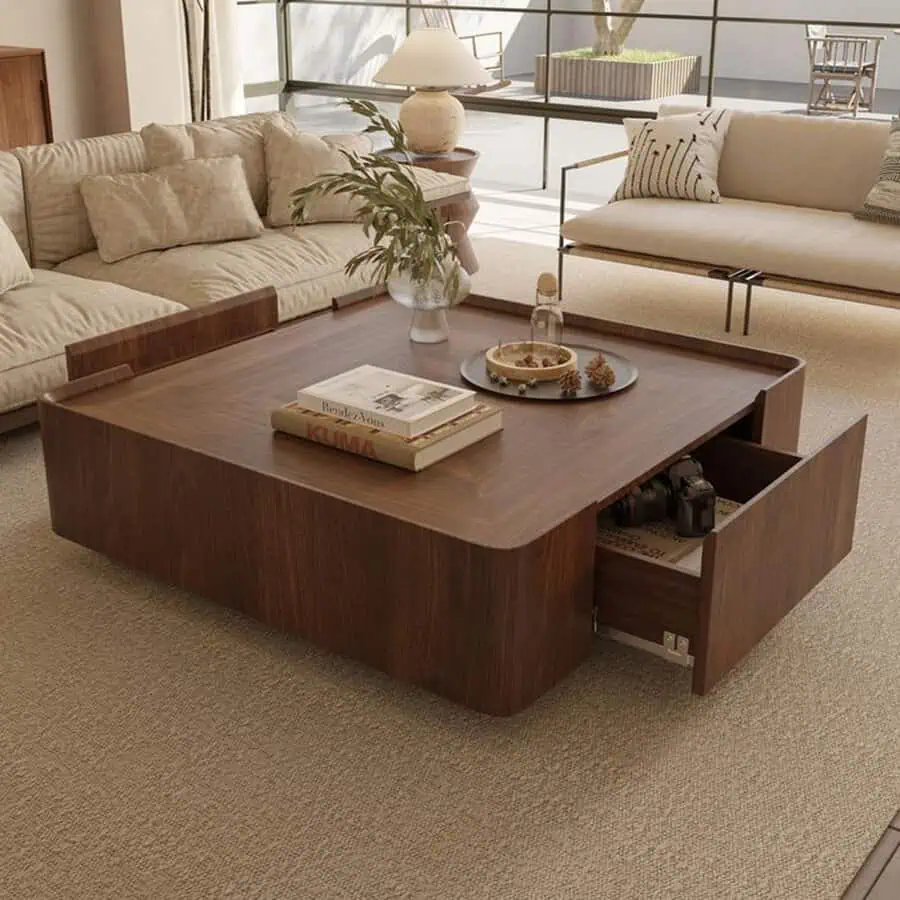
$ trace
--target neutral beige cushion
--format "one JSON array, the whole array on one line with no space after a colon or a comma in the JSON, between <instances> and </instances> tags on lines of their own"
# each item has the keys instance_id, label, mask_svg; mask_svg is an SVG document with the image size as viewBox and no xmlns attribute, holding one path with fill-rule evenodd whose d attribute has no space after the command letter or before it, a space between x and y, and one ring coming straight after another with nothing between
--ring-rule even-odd
<instances>
[{"instance_id":1,"label":"neutral beige cushion","mask_svg":"<svg viewBox=\"0 0 900 900\"><path fill-rule=\"evenodd\" d=\"M0 298L0 413L32 403L40 393L61 385L67 380L64 349L67 344L113 330L153 319L183 309L179 304L115 285L87 281L54 271L36 270L32 284L17 288Z\"/></svg>"},{"instance_id":2,"label":"neutral beige cushion","mask_svg":"<svg viewBox=\"0 0 900 900\"><path fill-rule=\"evenodd\" d=\"M0 152L0 216L10 228L26 257L30 259L30 254L25 206L24 191L20 162L13 153Z\"/></svg>"},{"instance_id":3,"label":"neutral beige cushion","mask_svg":"<svg viewBox=\"0 0 900 900\"><path fill-rule=\"evenodd\" d=\"M732 268L750 267L774 275L900 294L900 255L896 230L872 223L858 220L848 213L723 198L721 204L697 204L661 199L628 200L602 207L569 220L563 227L563 236L577 243Z\"/></svg>"},{"instance_id":4,"label":"neutral beige cushion","mask_svg":"<svg viewBox=\"0 0 900 900\"><path fill-rule=\"evenodd\" d=\"M349 134L336 134L319 136L297 132L291 133L270 125L267 129L267 163L269 179L269 214L266 221L273 227L283 227L291 223L293 206L291 196L295 190L324 172L346 170L348 164L340 152L341 148L354 153L364 154L372 151L371 142L367 135ZM421 188L426 201L432 202L467 193L471 185L465 177L448 174L410 165L409 170ZM344 196L318 198L307 206L304 223L328 221L354 221L359 203Z\"/></svg>"},{"instance_id":5,"label":"neutral beige cushion","mask_svg":"<svg viewBox=\"0 0 900 900\"><path fill-rule=\"evenodd\" d=\"M268 188L268 224L272 227L286 226L292 223L293 209L292 193L322 175L348 171L350 166L342 151L358 154L370 152L372 145L370 139L364 135L329 136L327 140L317 135L288 129L269 121L263 130ZM362 203L350 195L326 195L314 199L305 206L304 223L354 221Z\"/></svg>"},{"instance_id":6,"label":"neutral beige cushion","mask_svg":"<svg viewBox=\"0 0 900 900\"><path fill-rule=\"evenodd\" d=\"M150 168L157 168L196 158L210 158L237 155L243 160L248 184L258 211L262 214L266 212L267 188L262 129L267 122L274 121L289 129L292 125L291 120L282 112L266 112L185 125L167 125L151 124L142 129L141 134L146 150Z\"/></svg>"},{"instance_id":7,"label":"neutral beige cushion","mask_svg":"<svg viewBox=\"0 0 900 900\"><path fill-rule=\"evenodd\" d=\"M660 197L712 203L719 202L720 192L717 180L720 158L732 115L726 109L705 109L700 112L662 117L655 120L626 119L624 123L630 149L626 173L611 202L644 197Z\"/></svg>"},{"instance_id":8,"label":"neutral beige cushion","mask_svg":"<svg viewBox=\"0 0 900 900\"><path fill-rule=\"evenodd\" d=\"M890 127L887 122L734 111L719 165L719 186L723 197L774 202L796 206L851 212L860 208L879 173ZM680 106L664 106L659 114L683 113L688 108Z\"/></svg>"},{"instance_id":9,"label":"neutral beige cushion","mask_svg":"<svg viewBox=\"0 0 900 900\"><path fill-rule=\"evenodd\" d=\"M91 176L82 181L82 191L101 259L109 264L143 252L193 244L218 242L258 236L265 229L248 190L242 160L236 156L210 159L195 159L143 173Z\"/></svg>"},{"instance_id":10,"label":"neutral beige cushion","mask_svg":"<svg viewBox=\"0 0 900 900\"><path fill-rule=\"evenodd\" d=\"M145 253L113 264L104 264L95 251L65 262L59 270L86 277L137 287L193 307L268 285L274 285L278 293L280 317L285 320L328 306L333 298L367 287L372 283L364 272L348 280L342 269L352 256L371 245L358 224L340 224L321 224L267 231L256 239L220 244L206 244Z\"/></svg>"},{"instance_id":11,"label":"neutral beige cushion","mask_svg":"<svg viewBox=\"0 0 900 900\"><path fill-rule=\"evenodd\" d=\"M2 218L0 218L0 301L3 295L15 288L30 283L33 279L33 273L27 260L13 233Z\"/></svg>"},{"instance_id":12,"label":"neutral beige cushion","mask_svg":"<svg viewBox=\"0 0 900 900\"><path fill-rule=\"evenodd\" d=\"M49 268L66 259L94 249L96 245L80 190L81 181L88 175L138 172L147 169L143 143L138 134L124 134L16 149L15 153L21 163L31 232L32 265Z\"/></svg>"}]
</instances>

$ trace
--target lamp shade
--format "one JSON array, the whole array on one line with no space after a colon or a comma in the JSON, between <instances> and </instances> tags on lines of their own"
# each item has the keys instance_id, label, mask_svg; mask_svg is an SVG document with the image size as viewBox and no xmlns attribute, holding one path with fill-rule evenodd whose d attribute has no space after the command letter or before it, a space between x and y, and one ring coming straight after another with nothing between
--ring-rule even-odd
<instances>
[{"instance_id":1,"label":"lamp shade","mask_svg":"<svg viewBox=\"0 0 900 900\"><path fill-rule=\"evenodd\" d=\"M439 28L429 28L411 32L403 43L373 78L374 82L422 88L447 88L489 84L492 79L459 38L450 30Z\"/></svg>"}]
</instances>

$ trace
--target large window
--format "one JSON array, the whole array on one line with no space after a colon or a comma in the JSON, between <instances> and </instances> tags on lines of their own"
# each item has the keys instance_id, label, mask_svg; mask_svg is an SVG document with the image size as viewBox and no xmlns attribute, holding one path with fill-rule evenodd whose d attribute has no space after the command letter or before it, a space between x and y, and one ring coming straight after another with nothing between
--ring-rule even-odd
<instances>
[{"instance_id":1,"label":"large window","mask_svg":"<svg viewBox=\"0 0 900 900\"><path fill-rule=\"evenodd\" d=\"M874 114L890 114L900 107L900 21L900 10L894 0L649 0L630 19L597 17L604 0L306 0L239 0L248 102L251 109L290 108L312 126L326 130L354 126L354 118L337 104L344 95L367 96L395 110L406 91L373 84L372 77L409 30L429 24L452 28L462 37L471 37L478 57L503 81L487 90L459 93L473 123L481 123L467 141L488 150L497 116L512 116L503 127L521 132L521 159L509 168L514 182L533 187L546 180L551 158L550 142L588 132L575 128L551 128L552 121L617 123L627 116L653 116L662 102L683 105L719 104L805 113L808 96L809 64L805 25L822 23L834 31L880 34L879 85ZM624 40L625 54L601 72L587 56L595 42ZM645 64L640 70L626 64L633 58ZM648 67L661 74L647 78Z\"/></svg>"}]
</instances>

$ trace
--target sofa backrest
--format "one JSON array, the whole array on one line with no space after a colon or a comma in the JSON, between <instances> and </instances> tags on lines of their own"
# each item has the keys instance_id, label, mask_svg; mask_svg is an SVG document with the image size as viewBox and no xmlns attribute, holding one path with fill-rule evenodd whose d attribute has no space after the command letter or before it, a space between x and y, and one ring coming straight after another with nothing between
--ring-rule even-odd
<instances>
[{"instance_id":1,"label":"sofa backrest","mask_svg":"<svg viewBox=\"0 0 900 900\"><path fill-rule=\"evenodd\" d=\"M30 259L27 222L20 162L12 152L0 152L0 216L6 223L15 236L26 257Z\"/></svg>"},{"instance_id":2,"label":"sofa backrest","mask_svg":"<svg viewBox=\"0 0 900 900\"><path fill-rule=\"evenodd\" d=\"M122 134L21 148L14 151L21 163L30 236L32 263L35 267L51 268L67 259L95 249L96 245L80 190L81 179L89 175L122 173L144 171L147 167L143 142L139 134Z\"/></svg>"},{"instance_id":3,"label":"sofa backrest","mask_svg":"<svg viewBox=\"0 0 900 900\"><path fill-rule=\"evenodd\" d=\"M793 114L734 111L719 166L719 187L724 197L846 212L860 209L880 170L890 128L887 122L802 116ZM685 107L663 106L660 116L694 111Z\"/></svg>"},{"instance_id":4,"label":"sofa backrest","mask_svg":"<svg viewBox=\"0 0 900 900\"><path fill-rule=\"evenodd\" d=\"M20 165L28 220L32 264L37 267L51 268L70 258L97 249L80 190L81 181L88 175L128 173L146 171L151 165L140 133L127 133L16 149L14 153ZM267 189L264 162L262 126L267 119L283 115L277 112L234 117L188 126L170 126L165 129L182 138L190 134L187 153L180 157L242 155L257 200L264 212ZM0 193L2 193L3 165L0 160ZM0 216L3 201L0 196Z\"/></svg>"},{"instance_id":5,"label":"sofa backrest","mask_svg":"<svg viewBox=\"0 0 900 900\"><path fill-rule=\"evenodd\" d=\"M151 125L141 131L148 154L148 163L151 168L174 164L196 157L203 158L239 155L243 161L249 189L260 215L266 215L268 199L268 186L265 162L264 126L269 121L282 121L291 126L291 120L282 112L255 113L184 125Z\"/></svg>"}]
</instances>

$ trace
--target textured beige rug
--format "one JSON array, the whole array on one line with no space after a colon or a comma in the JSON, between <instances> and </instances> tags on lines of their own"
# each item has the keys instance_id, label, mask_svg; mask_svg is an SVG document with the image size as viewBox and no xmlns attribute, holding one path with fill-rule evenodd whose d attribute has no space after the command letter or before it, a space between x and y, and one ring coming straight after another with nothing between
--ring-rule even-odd
<instances>
[{"instance_id":1,"label":"textured beige rug","mask_svg":"<svg viewBox=\"0 0 900 900\"><path fill-rule=\"evenodd\" d=\"M37 435L25 432L0 442L0 897L14 900L136 898L511 900L673 900L806 900L836 898L900 803L900 529L900 313L764 291L758 296L752 342L800 353L811 363L803 442L809 448L866 409L872 413L856 550L709 698L692 698L686 671L619 645L599 642L591 661L529 711L511 720L490 720L274 633L236 615L129 572L50 534ZM573 261L568 303L617 317L719 337L723 287L703 281ZM484 267L475 287L525 301L533 296L534 276L554 263L552 250L483 239L478 246Z\"/></svg>"}]
</instances>

